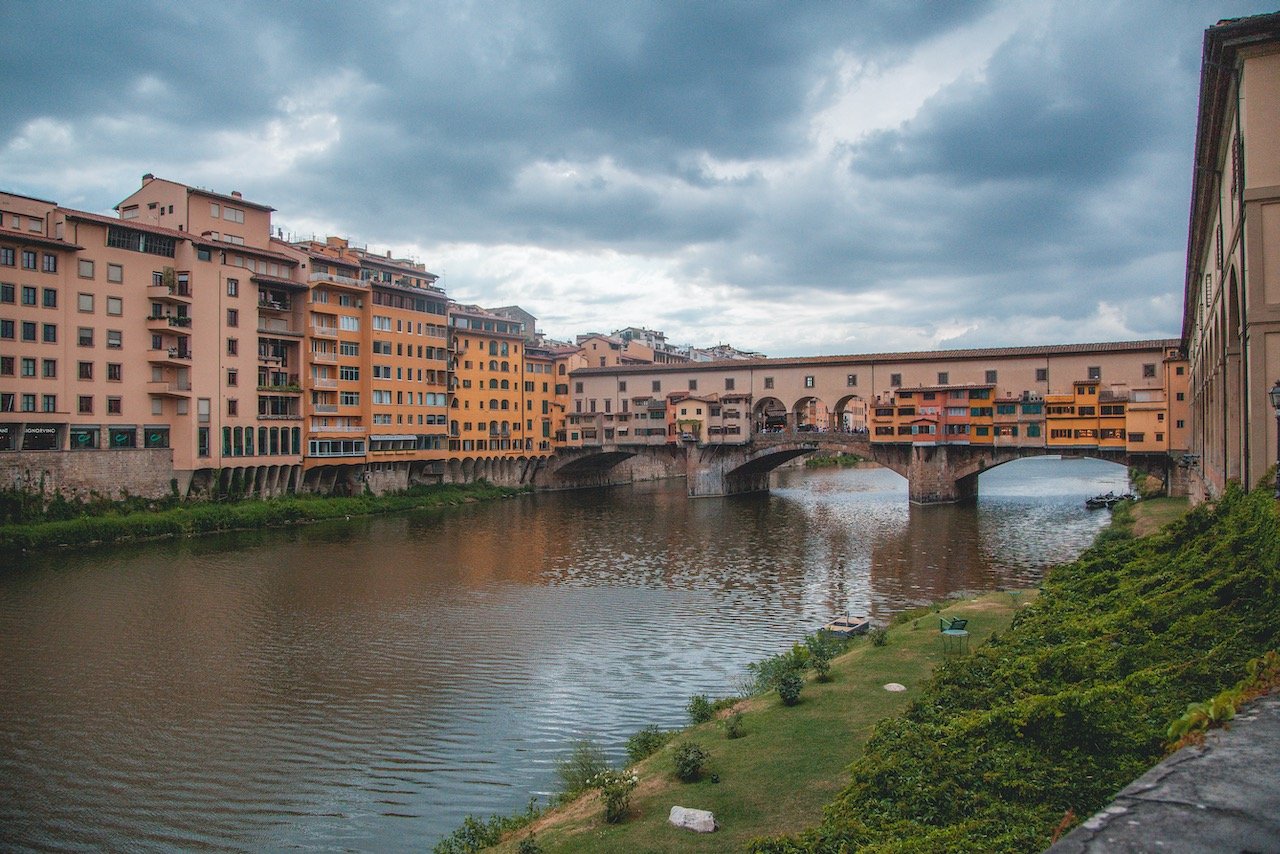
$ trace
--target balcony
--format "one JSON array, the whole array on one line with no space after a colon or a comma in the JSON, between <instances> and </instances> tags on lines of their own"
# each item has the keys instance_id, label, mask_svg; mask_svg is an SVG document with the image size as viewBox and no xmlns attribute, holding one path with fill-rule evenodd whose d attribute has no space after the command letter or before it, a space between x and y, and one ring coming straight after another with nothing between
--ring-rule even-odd
<instances>
[{"instance_id":1,"label":"balcony","mask_svg":"<svg viewBox=\"0 0 1280 854\"><path fill-rule=\"evenodd\" d=\"M323 364L336 364L338 360L338 353L335 351L312 351L310 354L311 362Z\"/></svg>"},{"instance_id":2,"label":"balcony","mask_svg":"<svg viewBox=\"0 0 1280 854\"><path fill-rule=\"evenodd\" d=\"M190 304L191 294L189 287L181 290L177 285L165 284L157 284L153 283L147 287L147 297L152 300L174 304Z\"/></svg>"},{"instance_id":3,"label":"balcony","mask_svg":"<svg viewBox=\"0 0 1280 854\"><path fill-rule=\"evenodd\" d=\"M148 381L146 385L148 394L159 396L189 398L191 391L191 386L189 382L165 381Z\"/></svg>"},{"instance_id":4,"label":"balcony","mask_svg":"<svg viewBox=\"0 0 1280 854\"><path fill-rule=\"evenodd\" d=\"M312 387L316 388L329 389L337 388L338 382L337 378L327 377L312 377Z\"/></svg>"},{"instance_id":5,"label":"balcony","mask_svg":"<svg viewBox=\"0 0 1280 854\"><path fill-rule=\"evenodd\" d=\"M280 385L259 385L256 390L263 393L283 395L299 395L303 393L301 387L295 384L282 384Z\"/></svg>"},{"instance_id":6,"label":"balcony","mask_svg":"<svg viewBox=\"0 0 1280 854\"><path fill-rule=\"evenodd\" d=\"M279 336L302 338L304 333L300 330L291 328L288 323L281 321L260 321L257 327L257 331L262 335Z\"/></svg>"},{"instance_id":7,"label":"balcony","mask_svg":"<svg viewBox=\"0 0 1280 854\"><path fill-rule=\"evenodd\" d=\"M310 407L313 413L320 414L338 414L338 405L325 403L326 404L313 403Z\"/></svg>"},{"instance_id":8,"label":"balcony","mask_svg":"<svg viewBox=\"0 0 1280 854\"><path fill-rule=\"evenodd\" d=\"M345 425L323 426L312 422L309 428L310 432L321 433L365 433L365 428L360 425Z\"/></svg>"},{"instance_id":9,"label":"balcony","mask_svg":"<svg viewBox=\"0 0 1280 854\"><path fill-rule=\"evenodd\" d=\"M313 336L323 338L331 338L336 339L338 336L338 326L327 326L312 324L311 328Z\"/></svg>"},{"instance_id":10,"label":"balcony","mask_svg":"<svg viewBox=\"0 0 1280 854\"><path fill-rule=\"evenodd\" d=\"M173 328L189 328L191 325L191 316L171 314L153 315L147 315L146 321L148 329L155 331Z\"/></svg>"},{"instance_id":11,"label":"balcony","mask_svg":"<svg viewBox=\"0 0 1280 854\"><path fill-rule=\"evenodd\" d=\"M286 313L291 311L291 304L288 300L268 299L260 299L258 305L259 312L278 313Z\"/></svg>"},{"instance_id":12,"label":"balcony","mask_svg":"<svg viewBox=\"0 0 1280 854\"><path fill-rule=\"evenodd\" d=\"M312 272L308 278L308 282L326 282L364 289L368 286L366 282L358 279L330 273Z\"/></svg>"},{"instance_id":13,"label":"balcony","mask_svg":"<svg viewBox=\"0 0 1280 854\"><path fill-rule=\"evenodd\" d=\"M148 361L155 364L169 364L175 361L188 361L192 358L189 350L176 347L171 347L166 349L152 350L148 350Z\"/></svg>"}]
</instances>

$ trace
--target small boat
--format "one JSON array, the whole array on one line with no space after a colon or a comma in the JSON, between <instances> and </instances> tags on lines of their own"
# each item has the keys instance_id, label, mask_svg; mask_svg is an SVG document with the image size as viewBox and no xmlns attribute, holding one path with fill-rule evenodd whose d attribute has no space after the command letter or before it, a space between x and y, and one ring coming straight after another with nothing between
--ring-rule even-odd
<instances>
[{"instance_id":1,"label":"small boat","mask_svg":"<svg viewBox=\"0 0 1280 854\"><path fill-rule=\"evenodd\" d=\"M823 626L822 630L847 638L867 633L870 628L870 621L867 617L843 615Z\"/></svg>"},{"instance_id":2,"label":"small boat","mask_svg":"<svg viewBox=\"0 0 1280 854\"><path fill-rule=\"evenodd\" d=\"M1132 496L1127 494L1122 496L1117 495L1113 492L1109 492L1105 494L1086 499L1085 504L1086 508L1091 509L1112 508L1121 500L1131 500Z\"/></svg>"}]
</instances>

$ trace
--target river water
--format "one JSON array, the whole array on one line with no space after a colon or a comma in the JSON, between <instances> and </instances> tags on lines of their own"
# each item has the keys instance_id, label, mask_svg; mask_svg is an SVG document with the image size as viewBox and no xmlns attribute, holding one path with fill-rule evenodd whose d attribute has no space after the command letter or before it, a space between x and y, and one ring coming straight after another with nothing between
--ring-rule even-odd
<instances>
[{"instance_id":1,"label":"river water","mask_svg":"<svg viewBox=\"0 0 1280 854\"><path fill-rule=\"evenodd\" d=\"M730 694L748 662L773 654L845 610L880 617L960 591L1036 585L1047 565L1071 559L1091 541L1108 514L1082 508L1087 495L1125 487L1122 468L1098 461L1039 458L1010 464L983 475L976 505L912 508L902 478L881 468L780 472L770 494L688 501L681 481L525 497L451 509L28 559L0 570L0 849L425 850L470 813L512 812L555 789L554 763L576 738L594 738L617 758L627 736L646 724L681 726L689 694Z\"/></svg>"}]
</instances>

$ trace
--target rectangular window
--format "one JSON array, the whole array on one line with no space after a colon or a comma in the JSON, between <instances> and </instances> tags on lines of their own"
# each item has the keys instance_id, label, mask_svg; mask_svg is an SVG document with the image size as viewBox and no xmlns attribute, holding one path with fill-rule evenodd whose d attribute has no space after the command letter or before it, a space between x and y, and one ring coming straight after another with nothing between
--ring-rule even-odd
<instances>
[{"instance_id":1,"label":"rectangular window","mask_svg":"<svg viewBox=\"0 0 1280 854\"><path fill-rule=\"evenodd\" d=\"M42 324L42 339L44 343L57 343L57 328L56 324Z\"/></svg>"},{"instance_id":2,"label":"rectangular window","mask_svg":"<svg viewBox=\"0 0 1280 854\"><path fill-rule=\"evenodd\" d=\"M857 374L848 374L846 379L846 383L847 387L856 387L858 384L858 379Z\"/></svg>"},{"instance_id":3,"label":"rectangular window","mask_svg":"<svg viewBox=\"0 0 1280 854\"><path fill-rule=\"evenodd\" d=\"M1092 380L1101 380L1101 366L1090 366L1087 370L1087 379Z\"/></svg>"},{"instance_id":4,"label":"rectangular window","mask_svg":"<svg viewBox=\"0 0 1280 854\"><path fill-rule=\"evenodd\" d=\"M106 347L110 349L120 349L122 346L122 332L117 330L108 330L106 333Z\"/></svg>"},{"instance_id":5,"label":"rectangular window","mask_svg":"<svg viewBox=\"0 0 1280 854\"><path fill-rule=\"evenodd\" d=\"M815 377L812 375L804 375L804 388L815 388Z\"/></svg>"},{"instance_id":6,"label":"rectangular window","mask_svg":"<svg viewBox=\"0 0 1280 854\"><path fill-rule=\"evenodd\" d=\"M735 389L735 378L725 378L725 391L731 391Z\"/></svg>"},{"instance_id":7,"label":"rectangular window","mask_svg":"<svg viewBox=\"0 0 1280 854\"><path fill-rule=\"evenodd\" d=\"M34 412L36 409L36 395L32 393L24 393L21 397L21 411L26 412Z\"/></svg>"},{"instance_id":8,"label":"rectangular window","mask_svg":"<svg viewBox=\"0 0 1280 854\"><path fill-rule=\"evenodd\" d=\"M1146 363L1148 364L1143 364L1142 373L1143 378L1154 378L1156 375L1156 365L1153 363Z\"/></svg>"},{"instance_id":9,"label":"rectangular window","mask_svg":"<svg viewBox=\"0 0 1280 854\"><path fill-rule=\"evenodd\" d=\"M113 283L119 283L123 282L123 269L121 264L107 264L107 281Z\"/></svg>"},{"instance_id":10,"label":"rectangular window","mask_svg":"<svg viewBox=\"0 0 1280 854\"><path fill-rule=\"evenodd\" d=\"M116 226L108 226L107 245L110 247L173 258L175 254L176 240L172 237Z\"/></svg>"},{"instance_id":11,"label":"rectangular window","mask_svg":"<svg viewBox=\"0 0 1280 854\"><path fill-rule=\"evenodd\" d=\"M78 346L85 347L90 347L94 346L94 332L93 328L85 327L80 327L78 330Z\"/></svg>"},{"instance_id":12,"label":"rectangular window","mask_svg":"<svg viewBox=\"0 0 1280 854\"><path fill-rule=\"evenodd\" d=\"M48 273L57 273L57 256L49 253L44 253L42 259L42 271Z\"/></svg>"},{"instance_id":13,"label":"rectangular window","mask_svg":"<svg viewBox=\"0 0 1280 854\"><path fill-rule=\"evenodd\" d=\"M42 397L42 411L48 413L52 413L57 411L57 396L53 394L44 394Z\"/></svg>"},{"instance_id":14,"label":"rectangular window","mask_svg":"<svg viewBox=\"0 0 1280 854\"><path fill-rule=\"evenodd\" d=\"M93 378L93 362L80 361L82 362L78 362L78 370L77 375L80 380L91 381Z\"/></svg>"},{"instance_id":15,"label":"rectangular window","mask_svg":"<svg viewBox=\"0 0 1280 854\"><path fill-rule=\"evenodd\" d=\"M107 380L117 382L122 381L122 363L107 363Z\"/></svg>"},{"instance_id":16,"label":"rectangular window","mask_svg":"<svg viewBox=\"0 0 1280 854\"><path fill-rule=\"evenodd\" d=\"M238 416L238 399L228 398L226 402L227 404L227 416Z\"/></svg>"},{"instance_id":17,"label":"rectangular window","mask_svg":"<svg viewBox=\"0 0 1280 854\"><path fill-rule=\"evenodd\" d=\"M56 378L57 374L57 363L55 359L44 359L42 362L42 376L45 378Z\"/></svg>"},{"instance_id":18,"label":"rectangular window","mask_svg":"<svg viewBox=\"0 0 1280 854\"><path fill-rule=\"evenodd\" d=\"M891 373L890 378L890 386L895 388L901 386L902 382L900 373Z\"/></svg>"},{"instance_id":19,"label":"rectangular window","mask_svg":"<svg viewBox=\"0 0 1280 854\"><path fill-rule=\"evenodd\" d=\"M53 288L42 288L42 305L46 308L57 308L57 290Z\"/></svg>"},{"instance_id":20,"label":"rectangular window","mask_svg":"<svg viewBox=\"0 0 1280 854\"><path fill-rule=\"evenodd\" d=\"M37 338L37 324L32 321L23 321L21 324L21 340L28 342L35 342Z\"/></svg>"},{"instance_id":21,"label":"rectangular window","mask_svg":"<svg viewBox=\"0 0 1280 854\"><path fill-rule=\"evenodd\" d=\"M37 305L37 289L33 286L22 286L22 304L28 306L33 306Z\"/></svg>"},{"instance_id":22,"label":"rectangular window","mask_svg":"<svg viewBox=\"0 0 1280 854\"><path fill-rule=\"evenodd\" d=\"M223 206L222 219L236 223L244 223L244 214L243 210Z\"/></svg>"},{"instance_id":23,"label":"rectangular window","mask_svg":"<svg viewBox=\"0 0 1280 854\"><path fill-rule=\"evenodd\" d=\"M944 385L949 384L949 372L937 372L937 383L940 385Z\"/></svg>"},{"instance_id":24,"label":"rectangular window","mask_svg":"<svg viewBox=\"0 0 1280 854\"><path fill-rule=\"evenodd\" d=\"M1047 382L1048 378L1048 368L1037 368L1035 374L1035 378L1037 382Z\"/></svg>"},{"instance_id":25,"label":"rectangular window","mask_svg":"<svg viewBox=\"0 0 1280 854\"><path fill-rule=\"evenodd\" d=\"M122 298L108 296L106 303L106 314L113 316L121 316L123 313L123 307Z\"/></svg>"},{"instance_id":26,"label":"rectangular window","mask_svg":"<svg viewBox=\"0 0 1280 854\"><path fill-rule=\"evenodd\" d=\"M94 276L94 261L86 259L80 259L78 262L78 275L82 278L92 279Z\"/></svg>"},{"instance_id":27,"label":"rectangular window","mask_svg":"<svg viewBox=\"0 0 1280 854\"><path fill-rule=\"evenodd\" d=\"M985 382L989 384L996 384L998 381L998 371L993 369L985 371Z\"/></svg>"},{"instance_id":28,"label":"rectangular window","mask_svg":"<svg viewBox=\"0 0 1280 854\"><path fill-rule=\"evenodd\" d=\"M15 358L11 356L0 356L0 376L13 376L15 372Z\"/></svg>"},{"instance_id":29,"label":"rectangular window","mask_svg":"<svg viewBox=\"0 0 1280 854\"><path fill-rule=\"evenodd\" d=\"M359 331L360 328L359 317L342 315L339 318L339 329L346 331Z\"/></svg>"},{"instance_id":30,"label":"rectangular window","mask_svg":"<svg viewBox=\"0 0 1280 854\"><path fill-rule=\"evenodd\" d=\"M82 395L78 397L77 410L79 414L93 414L93 397L90 395Z\"/></svg>"},{"instance_id":31,"label":"rectangular window","mask_svg":"<svg viewBox=\"0 0 1280 854\"><path fill-rule=\"evenodd\" d=\"M15 336L15 321L8 319L0 319L0 339L13 339Z\"/></svg>"},{"instance_id":32,"label":"rectangular window","mask_svg":"<svg viewBox=\"0 0 1280 854\"><path fill-rule=\"evenodd\" d=\"M342 406L360 406L359 398L360 396L358 392L343 391L339 394L340 399L339 401Z\"/></svg>"},{"instance_id":33,"label":"rectangular window","mask_svg":"<svg viewBox=\"0 0 1280 854\"><path fill-rule=\"evenodd\" d=\"M0 247L0 265L12 267L15 266L15 253L12 248L4 247Z\"/></svg>"},{"instance_id":34,"label":"rectangular window","mask_svg":"<svg viewBox=\"0 0 1280 854\"><path fill-rule=\"evenodd\" d=\"M764 389L774 389L774 377L764 377Z\"/></svg>"},{"instance_id":35,"label":"rectangular window","mask_svg":"<svg viewBox=\"0 0 1280 854\"><path fill-rule=\"evenodd\" d=\"M343 341L339 346L339 352L344 356L359 356L359 343Z\"/></svg>"},{"instance_id":36,"label":"rectangular window","mask_svg":"<svg viewBox=\"0 0 1280 854\"><path fill-rule=\"evenodd\" d=\"M24 269L33 271L37 269L37 252L30 250L22 250L22 268Z\"/></svg>"},{"instance_id":37,"label":"rectangular window","mask_svg":"<svg viewBox=\"0 0 1280 854\"><path fill-rule=\"evenodd\" d=\"M656 393L661 391L661 381L655 380L651 382L651 388L652 392Z\"/></svg>"},{"instance_id":38,"label":"rectangular window","mask_svg":"<svg viewBox=\"0 0 1280 854\"><path fill-rule=\"evenodd\" d=\"M118 415L122 414L122 397L106 397L106 408L107 414L114 415Z\"/></svg>"},{"instance_id":39,"label":"rectangular window","mask_svg":"<svg viewBox=\"0 0 1280 854\"><path fill-rule=\"evenodd\" d=\"M228 296L234 297L238 297L239 291L239 284L238 279L228 278L226 281L226 292Z\"/></svg>"},{"instance_id":40,"label":"rectangular window","mask_svg":"<svg viewBox=\"0 0 1280 854\"><path fill-rule=\"evenodd\" d=\"M230 356L234 356L238 354L238 339L234 338L226 338L226 353Z\"/></svg>"},{"instance_id":41,"label":"rectangular window","mask_svg":"<svg viewBox=\"0 0 1280 854\"><path fill-rule=\"evenodd\" d=\"M79 293L77 297L77 305L80 312L92 313L94 310L94 295L90 293Z\"/></svg>"},{"instance_id":42,"label":"rectangular window","mask_svg":"<svg viewBox=\"0 0 1280 854\"><path fill-rule=\"evenodd\" d=\"M16 297L16 290L14 285L9 283L0 283L0 303L11 304L15 303Z\"/></svg>"},{"instance_id":43,"label":"rectangular window","mask_svg":"<svg viewBox=\"0 0 1280 854\"><path fill-rule=\"evenodd\" d=\"M226 384L230 387L234 387L238 385L238 370L234 369L228 369L226 376Z\"/></svg>"},{"instance_id":44,"label":"rectangular window","mask_svg":"<svg viewBox=\"0 0 1280 854\"><path fill-rule=\"evenodd\" d=\"M697 391L697 379L690 379L688 385L688 389L692 391Z\"/></svg>"},{"instance_id":45,"label":"rectangular window","mask_svg":"<svg viewBox=\"0 0 1280 854\"><path fill-rule=\"evenodd\" d=\"M238 309L228 308L226 312L226 318L227 316L226 325L229 327L238 327Z\"/></svg>"}]
</instances>

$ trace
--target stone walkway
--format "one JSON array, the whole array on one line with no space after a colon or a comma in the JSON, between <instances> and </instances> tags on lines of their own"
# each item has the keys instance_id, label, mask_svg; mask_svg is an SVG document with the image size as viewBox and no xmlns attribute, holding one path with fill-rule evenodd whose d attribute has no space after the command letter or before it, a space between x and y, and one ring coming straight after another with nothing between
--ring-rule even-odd
<instances>
[{"instance_id":1,"label":"stone walkway","mask_svg":"<svg viewBox=\"0 0 1280 854\"><path fill-rule=\"evenodd\" d=\"M1112 854L1119 852L1201 852L1280 853L1280 693L1248 703L1226 729L1209 731L1202 746L1187 747L1172 755L1124 789L1110 806L1083 823L1049 849L1048 854Z\"/></svg>"}]
</instances>

